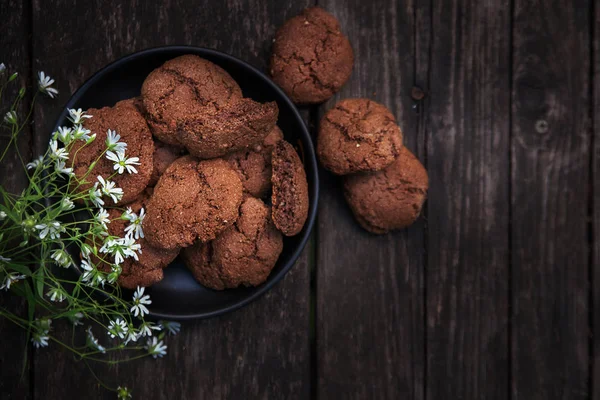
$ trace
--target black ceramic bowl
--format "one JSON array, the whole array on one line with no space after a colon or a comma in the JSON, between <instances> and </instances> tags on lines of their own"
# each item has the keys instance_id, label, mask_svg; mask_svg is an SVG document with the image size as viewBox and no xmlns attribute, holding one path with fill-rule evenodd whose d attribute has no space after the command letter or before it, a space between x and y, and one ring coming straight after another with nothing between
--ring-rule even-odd
<instances>
[{"instance_id":1,"label":"black ceramic bowl","mask_svg":"<svg viewBox=\"0 0 600 400\"><path fill-rule=\"evenodd\" d=\"M298 258L308 239L315 220L319 191L318 173L313 144L303 120L298 111L289 98L266 76L257 69L242 61L231 56L214 50L183 46L168 46L145 50L122 58L103 68L95 74L77 90L68 102L57 123L57 127L66 124L67 109L72 108L86 109L113 105L120 100L138 96L143 82L150 72L168 60L186 54L194 54L206 59L222 67L238 82L245 96L261 102L276 101L279 107L278 125L282 130L287 141L302 149L309 187L310 205L308 219L301 233L294 237L284 239L283 251L275 267L266 282L258 287L232 289L217 291L206 288L195 281L191 274L178 259L164 271L165 275L162 281L148 289L152 299L151 315L158 318L178 319L206 318L232 311L253 301L272 287L290 270ZM124 296L130 296L129 291L124 291Z\"/></svg>"}]
</instances>

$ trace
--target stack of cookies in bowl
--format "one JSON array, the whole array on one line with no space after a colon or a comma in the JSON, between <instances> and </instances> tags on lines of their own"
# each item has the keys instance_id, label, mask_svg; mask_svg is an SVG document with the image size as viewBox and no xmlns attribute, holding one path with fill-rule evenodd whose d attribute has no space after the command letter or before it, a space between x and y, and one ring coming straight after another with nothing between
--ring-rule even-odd
<instances>
[{"instance_id":1,"label":"stack of cookies in bowl","mask_svg":"<svg viewBox=\"0 0 600 400\"><path fill-rule=\"evenodd\" d=\"M220 66L194 55L185 55L170 60L150 73L143 83L140 97L121 101L111 107L86 110L93 117L85 121L85 127L97 135L96 142L81 148L73 158L74 172L80 180L86 175L108 177L123 190L123 197L107 211L111 221L107 228L110 235L123 237L127 225L121 217L125 208L129 214L143 219L142 228L136 238L142 249L138 259L128 258L121 264L122 270L118 283L123 287L150 286L163 279L163 271L179 254L193 275L203 286L218 290L243 286L256 286L265 282L283 250L283 236L293 236L300 233L307 219L309 204L307 179L301 159L293 146L284 140L284 135L277 125L278 107L275 102L260 103L245 97L236 81ZM136 174L113 174L114 162L104 157L94 164L105 149L104 143L127 142L127 156L140 158ZM100 269L110 271L110 259L105 262L94 259Z\"/></svg>"}]
</instances>

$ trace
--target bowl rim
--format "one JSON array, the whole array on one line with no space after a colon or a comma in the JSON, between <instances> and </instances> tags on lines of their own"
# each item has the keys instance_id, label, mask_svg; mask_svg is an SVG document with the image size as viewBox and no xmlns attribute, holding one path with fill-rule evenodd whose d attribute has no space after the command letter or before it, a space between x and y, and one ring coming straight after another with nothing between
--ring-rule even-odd
<instances>
[{"instance_id":1,"label":"bowl rim","mask_svg":"<svg viewBox=\"0 0 600 400\"><path fill-rule=\"evenodd\" d=\"M313 193L309 200L309 211L300 242L294 250L288 262L274 275L270 275L267 281L248 296L227 306L215 311L186 314L168 314L161 312L150 312L149 317L177 320L205 319L225 314L240 309L262 296L279 282L297 262L311 235L317 215L319 192L319 173L313 141L305 122L296 106L280 87L275 84L266 74L250 64L231 55L210 48L182 45L169 45L149 48L125 55L106 65L97 71L82 84L78 88L71 96L63 108L54 125L54 131L66 120L69 108L73 107L89 89L93 85L106 74L114 71L129 62L149 55L166 52L179 52L183 54L210 55L222 58L229 62L237 64L251 73L257 75L278 94L281 99L288 105L299 124L301 135L310 146L303 146L304 164L310 166L314 172L308 181L309 192Z\"/></svg>"}]
</instances>

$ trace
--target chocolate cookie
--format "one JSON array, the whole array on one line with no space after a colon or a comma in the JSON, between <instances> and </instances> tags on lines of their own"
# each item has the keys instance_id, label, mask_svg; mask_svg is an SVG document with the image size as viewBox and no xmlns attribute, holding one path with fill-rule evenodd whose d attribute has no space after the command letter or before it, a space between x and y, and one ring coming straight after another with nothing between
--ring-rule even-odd
<instances>
[{"instance_id":1,"label":"chocolate cookie","mask_svg":"<svg viewBox=\"0 0 600 400\"><path fill-rule=\"evenodd\" d=\"M248 148L261 142L276 124L278 113L278 107L275 102L259 103L245 97L227 106L214 115L201 113L190 114L179 121L177 132L178 141L193 155L199 158L204 159L219 157L232 152Z\"/></svg>"},{"instance_id":2,"label":"chocolate cookie","mask_svg":"<svg viewBox=\"0 0 600 400\"><path fill-rule=\"evenodd\" d=\"M254 145L251 149L230 154L225 158L229 163L237 172L242 182L245 192L257 198L261 198L268 194L271 187L271 176L272 172L271 165L271 153L274 146L277 142L283 139L283 134L279 128L275 126L260 145Z\"/></svg>"},{"instance_id":3,"label":"chocolate cookie","mask_svg":"<svg viewBox=\"0 0 600 400\"><path fill-rule=\"evenodd\" d=\"M238 209L242 199L242 184L237 174L226 161L220 159L200 161L190 156L184 156L173 162L161 176L147 205L147 213L143 225L145 236L149 243L156 247L167 249L190 246L195 240L206 241L212 240L221 232L234 223L238 215Z\"/></svg>"},{"instance_id":4,"label":"chocolate cookie","mask_svg":"<svg viewBox=\"0 0 600 400\"><path fill-rule=\"evenodd\" d=\"M283 248L282 234L274 226L270 217L270 209L261 200L248 196L241 205L239 218L235 223L209 244L199 242L184 250L183 257L186 264L198 281L205 286L219 290L241 286L257 286L265 281L273 268Z\"/></svg>"},{"instance_id":5,"label":"chocolate cookie","mask_svg":"<svg viewBox=\"0 0 600 400\"><path fill-rule=\"evenodd\" d=\"M427 171L415 156L403 146L397 159L388 167L380 171L344 176L344 189L345 197L360 225L365 229L376 234L382 234L391 230L404 228L412 224L419 215L426 197L428 186L428 178Z\"/></svg>"},{"instance_id":6,"label":"chocolate cookie","mask_svg":"<svg viewBox=\"0 0 600 400\"><path fill-rule=\"evenodd\" d=\"M173 146L165 144L159 141L154 142L155 147L153 157L153 168L151 177L148 186L154 186L157 182L160 177L172 162L174 162L177 158L181 157L182 152L180 148Z\"/></svg>"},{"instance_id":7,"label":"chocolate cookie","mask_svg":"<svg viewBox=\"0 0 600 400\"><path fill-rule=\"evenodd\" d=\"M130 257L125 259L121 265L122 271L117 282L122 287L134 290L137 286L144 287L148 287L158 282L163 279L163 269L169 265L179 254L179 248L171 250L160 249L152 246L143 238L135 240L141 246L141 251L138 255L139 260ZM109 217L111 221L108 225L108 233L112 236L125 237L125 229L128 225L129 221L122 219L123 209L108 209ZM139 199L135 201L128 206L135 213L139 216L141 210L145 205L147 197L143 194ZM110 265L91 255L91 261L95 263L100 270L108 273L112 270ZM102 247L97 242L97 248Z\"/></svg>"},{"instance_id":8,"label":"chocolate cookie","mask_svg":"<svg viewBox=\"0 0 600 400\"><path fill-rule=\"evenodd\" d=\"M384 168L391 164L397 157L402 147L402 133L392 113L384 106L368 99L357 98L359 99L346 99L339 102L322 117L318 137L317 151L320 161L325 168L338 175L344 175L361 171L376 171Z\"/></svg>"},{"instance_id":9,"label":"chocolate cookie","mask_svg":"<svg viewBox=\"0 0 600 400\"><path fill-rule=\"evenodd\" d=\"M242 97L241 89L229 74L220 67L213 63L194 55L184 55L168 61L148 75L142 86L141 93L148 123L155 137L168 144L179 145L176 134L178 122L187 116L200 114L205 115L215 114L226 105L235 100Z\"/></svg>"},{"instance_id":10,"label":"chocolate cookie","mask_svg":"<svg viewBox=\"0 0 600 400\"><path fill-rule=\"evenodd\" d=\"M289 20L277 31L274 42L270 70L273 79L288 95L295 103L308 104L320 103L328 99L341 88L350 76L352 70L354 57L352 48L346 36L341 33L339 23L335 17L319 7L306 8L300 15Z\"/></svg>"},{"instance_id":11,"label":"chocolate cookie","mask_svg":"<svg viewBox=\"0 0 600 400\"><path fill-rule=\"evenodd\" d=\"M276 227L286 236L293 236L299 233L303 227L307 218L309 205L308 185L304 168L301 160L292 145L284 140L280 140L275 146L272 153L272 201L273 213L272 218Z\"/></svg>"},{"instance_id":12,"label":"chocolate cookie","mask_svg":"<svg viewBox=\"0 0 600 400\"><path fill-rule=\"evenodd\" d=\"M101 155L106 149L107 130L114 130L120 137L120 142L125 142L127 146L125 153L126 157L138 157L140 164L135 166L137 173L129 173L125 171L121 174L115 175L111 180L115 182L117 187L123 188L123 198L116 204L109 198L105 197L104 200L107 206L127 204L137 198L148 184L152 172L154 145L150 131L143 117L134 105L134 98L116 103L114 107L105 107L101 109L90 109L86 112L93 117L85 120L84 126L98 136L92 143L85 145L80 141L76 142L71 150L72 158L72 166L76 177L80 180L84 179L88 182L80 185L77 190L81 192L86 191L92 187L97 180L96 176L102 176L105 180L115 172L114 162ZM101 157L90 173L89 167L99 158Z\"/></svg>"}]
</instances>

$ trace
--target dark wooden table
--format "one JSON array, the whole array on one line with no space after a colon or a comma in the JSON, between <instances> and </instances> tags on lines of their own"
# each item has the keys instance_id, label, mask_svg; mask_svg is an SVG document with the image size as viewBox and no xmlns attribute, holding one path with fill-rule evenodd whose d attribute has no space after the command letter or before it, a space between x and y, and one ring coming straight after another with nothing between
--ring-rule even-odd
<instances>
[{"instance_id":1,"label":"dark wooden table","mask_svg":"<svg viewBox=\"0 0 600 400\"><path fill-rule=\"evenodd\" d=\"M407 230L383 236L371 236L357 226L342 198L339 181L322 170L322 192L317 223L311 241L293 270L268 294L247 307L223 317L183 324L181 335L168 340L168 357L97 370L103 380L133 388L137 399L343 399L569 399L600 398L599 312L600 308L600 181L595 179L600 167L600 78L600 7L591 0L404 0L319 0L318 4L337 16L354 46L356 61L351 79L337 96L325 104L303 110L312 133L322 113L344 97L369 97L385 104L394 112L404 132L405 143L428 168L430 179L429 199L422 218ZM313 1L169 0L162 2L110 1L0 0L0 61L19 71L22 84L31 84L38 69L56 78L61 96L36 107L35 122L20 144L29 155L41 154L53 122L72 92L95 71L123 55L156 45L187 44L220 49L266 70L275 29ZM100 389L86 367L54 347L33 351L25 374L21 377L24 333L0 320L0 398L27 399L112 398L113 394ZM16 189L25 182L14 163L0 171L3 183ZM67 331L57 326L55 333L66 336Z\"/></svg>"}]
</instances>

